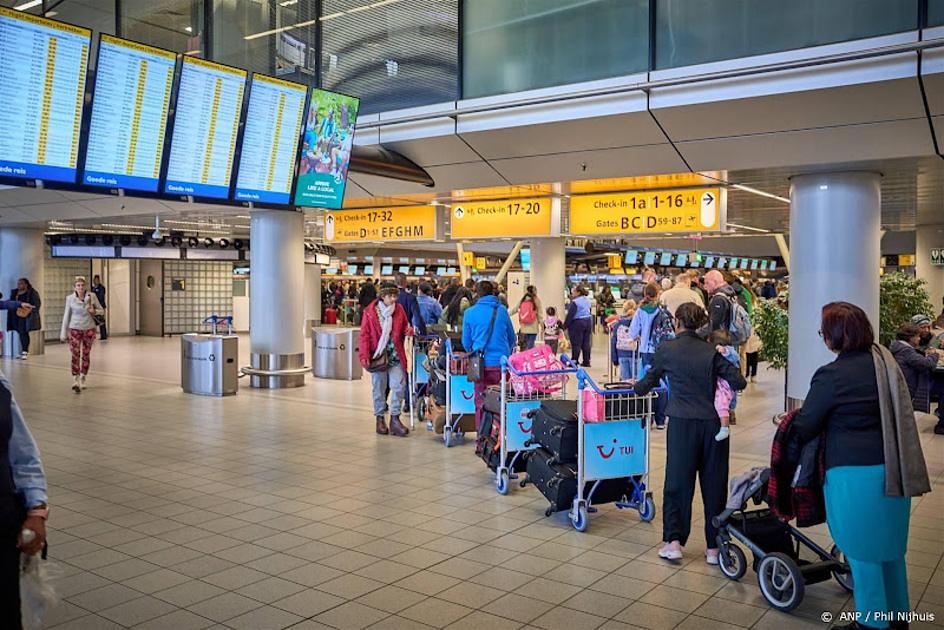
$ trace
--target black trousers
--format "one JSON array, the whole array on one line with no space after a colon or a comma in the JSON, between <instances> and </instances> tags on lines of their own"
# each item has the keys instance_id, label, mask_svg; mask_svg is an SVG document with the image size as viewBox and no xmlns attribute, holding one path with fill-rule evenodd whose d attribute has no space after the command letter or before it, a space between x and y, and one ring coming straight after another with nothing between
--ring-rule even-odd
<instances>
[{"instance_id":1,"label":"black trousers","mask_svg":"<svg viewBox=\"0 0 944 630\"><path fill-rule=\"evenodd\" d=\"M705 535L707 548L717 548L717 530L710 521L725 509L729 468L729 452L730 440L715 441L714 437L720 428L720 422L717 418L709 419L689 419L672 417L668 425L666 470L663 498L663 538L667 543L677 539L683 546L687 542L691 528L692 504L697 473L704 506L705 524Z\"/></svg>"},{"instance_id":2,"label":"black trousers","mask_svg":"<svg viewBox=\"0 0 944 630\"><path fill-rule=\"evenodd\" d=\"M593 318L573 319L568 330L570 341L572 348L572 358L574 362L585 367L590 367L590 357L592 337Z\"/></svg>"},{"instance_id":3,"label":"black trousers","mask_svg":"<svg viewBox=\"0 0 944 630\"><path fill-rule=\"evenodd\" d=\"M0 497L0 627L11 630L22 630L20 588L20 551L17 546L17 537L24 519L24 511L15 497L11 496Z\"/></svg>"},{"instance_id":4,"label":"black trousers","mask_svg":"<svg viewBox=\"0 0 944 630\"><path fill-rule=\"evenodd\" d=\"M14 323L14 328L17 333L20 340L21 348L21 352L28 352L30 345L30 335L27 320L23 318L17 318Z\"/></svg>"},{"instance_id":5,"label":"black trousers","mask_svg":"<svg viewBox=\"0 0 944 630\"><path fill-rule=\"evenodd\" d=\"M751 353L746 353L746 377L757 376L757 371L759 360L759 352L755 352Z\"/></svg>"}]
</instances>

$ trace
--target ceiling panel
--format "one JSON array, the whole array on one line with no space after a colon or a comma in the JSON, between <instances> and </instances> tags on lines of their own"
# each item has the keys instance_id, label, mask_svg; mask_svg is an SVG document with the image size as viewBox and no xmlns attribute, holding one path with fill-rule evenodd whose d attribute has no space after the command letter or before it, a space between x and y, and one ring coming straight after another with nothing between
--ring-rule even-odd
<instances>
[{"instance_id":1,"label":"ceiling panel","mask_svg":"<svg viewBox=\"0 0 944 630\"><path fill-rule=\"evenodd\" d=\"M672 173L685 170L686 166L669 143L642 147L629 147L591 151L582 151L530 157L494 160L489 162L512 183L527 183L537 181L569 181L577 179L594 179Z\"/></svg>"},{"instance_id":2,"label":"ceiling panel","mask_svg":"<svg viewBox=\"0 0 944 630\"><path fill-rule=\"evenodd\" d=\"M476 161L480 157L463 140L455 135L456 120L450 118L439 118L429 124L407 123L383 127L380 132L380 140L384 147L394 150L423 167Z\"/></svg>"}]
</instances>

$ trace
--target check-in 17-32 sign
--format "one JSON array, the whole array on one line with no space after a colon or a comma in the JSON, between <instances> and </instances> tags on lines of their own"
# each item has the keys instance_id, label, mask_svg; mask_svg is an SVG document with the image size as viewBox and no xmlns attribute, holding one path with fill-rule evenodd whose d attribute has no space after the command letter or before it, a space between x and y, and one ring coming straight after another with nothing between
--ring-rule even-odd
<instances>
[{"instance_id":1,"label":"check-in 17-32 sign","mask_svg":"<svg viewBox=\"0 0 944 630\"><path fill-rule=\"evenodd\" d=\"M726 196L724 191L716 187L573 196L570 201L570 233L575 234L642 233L651 232L665 233L680 232L721 231L724 226L726 211Z\"/></svg>"},{"instance_id":2,"label":"check-in 17-32 sign","mask_svg":"<svg viewBox=\"0 0 944 630\"><path fill-rule=\"evenodd\" d=\"M431 241L439 238L439 224L436 205L422 206L373 208L327 212L325 216L325 240L329 242L398 241Z\"/></svg>"},{"instance_id":3,"label":"check-in 17-32 sign","mask_svg":"<svg viewBox=\"0 0 944 630\"><path fill-rule=\"evenodd\" d=\"M494 201L456 203L451 208L451 235L452 239L539 236L552 236L552 203L550 198L528 198Z\"/></svg>"}]
</instances>

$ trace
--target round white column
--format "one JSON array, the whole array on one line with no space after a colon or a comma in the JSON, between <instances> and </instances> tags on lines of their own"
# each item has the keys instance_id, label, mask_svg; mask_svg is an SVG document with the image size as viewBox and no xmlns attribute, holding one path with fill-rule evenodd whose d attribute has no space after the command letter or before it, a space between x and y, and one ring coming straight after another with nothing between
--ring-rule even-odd
<instances>
[{"instance_id":1,"label":"round white column","mask_svg":"<svg viewBox=\"0 0 944 630\"><path fill-rule=\"evenodd\" d=\"M877 336L879 317L879 282L881 223L881 175L869 172L845 172L801 175L791 178L790 241L789 344L787 386L788 403L793 406L806 397L813 374L820 366L833 360L836 356L826 348L818 334L823 306L833 301L846 301L861 307L870 319Z\"/></svg>"},{"instance_id":2,"label":"round white column","mask_svg":"<svg viewBox=\"0 0 944 630\"><path fill-rule=\"evenodd\" d=\"M311 336L311 328L321 324L321 265L317 264L310 264L306 263L304 271L304 281L305 285L304 296L304 335L306 338Z\"/></svg>"},{"instance_id":3,"label":"round white column","mask_svg":"<svg viewBox=\"0 0 944 630\"><path fill-rule=\"evenodd\" d=\"M535 238L530 240L531 254L531 262L530 283L537 288L538 295L541 300L543 308L554 306L557 310L557 316L563 320L564 316L564 295L566 284L566 267L564 238L559 237ZM538 314L543 319L544 313Z\"/></svg>"},{"instance_id":4,"label":"round white column","mask_svg":"<svg viewBox=\"0 0 944 630\"><path fill-rule=\"evenodd\" d=\"M40 312L41 320L45 326L45 307L50 297L44 294L45 264L44 235L42 230L15 228L2 228L0 232L0 290L4 295L4 299L13 299L11 293L20 277L27 278L40 295L44 305ZM31 354L44 354L43 330L31 333ZM4 354L13 352L13 335L7 335L3 347ZM0 311L0 326L6 330L6 311Z\"/></svg>"},{"instance_id":5,"label":"round white column","mask_svg":"<svg viewBox=\"0 0 944 630\"><path fill-rule=\"evenodd\" d=\"M250 324L251 368L270 371L297 370L298 374L251 376L251 386L263 388L297 387L304 385L304 340L303 334L305 274L304 251L304 214L295 211L253 210L251 214L250 234L251 248L250 305Z\"/></svg>"}]
</instances>

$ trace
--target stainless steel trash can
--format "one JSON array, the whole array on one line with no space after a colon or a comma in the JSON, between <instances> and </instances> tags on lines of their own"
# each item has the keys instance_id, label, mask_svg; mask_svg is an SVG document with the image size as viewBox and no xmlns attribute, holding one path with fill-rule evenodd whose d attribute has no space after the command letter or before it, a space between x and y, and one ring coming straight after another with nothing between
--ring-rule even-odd
<instances>
[{"instance_id":1,"label":"stainless steel trash can","mask_svg":"<svg viewBox=\"0 0 944 630\"><path fill-rule=\"evenodd\" d=\"M234 335L219 335L190 333L181 336L181 388L188 393L213 396L223 396L235 394L238 388L238 337Z\"/></svg>"},{"instance_id":2,"label":"stainless steel trash can","mask_svg":"<svg viewBox=\"0 0 944 630\"><path fill-rule=\"evenodd\" d=\"M18 333L14 331L5 331L2 346L2 355L8 357L19 357L21 350L21 343ZM29 354L35 356L44 354L45 341L44 330L30 331L30 349Z\"/></svg>"},{"instance_id":3,"label":"stainless steel trash can","mask_svg":"<svg viewBox=\"0 0 944 630\"><path fill-rule=\"evenodd\" d=\"M362 376L362 368L358 359L359 330L352 328L335 328L312 328L312 373L315 377L342 380L359 380Z\"/></svg>"}]
</instances>

